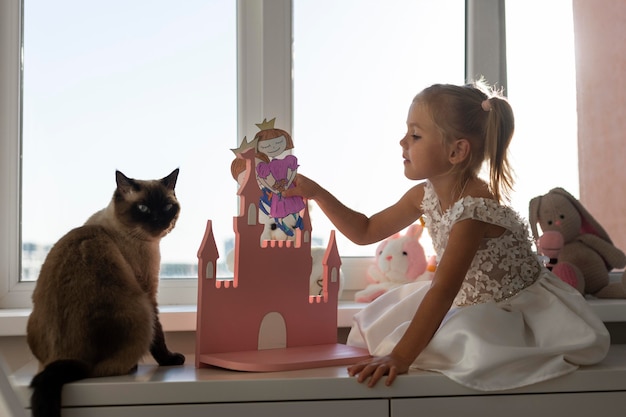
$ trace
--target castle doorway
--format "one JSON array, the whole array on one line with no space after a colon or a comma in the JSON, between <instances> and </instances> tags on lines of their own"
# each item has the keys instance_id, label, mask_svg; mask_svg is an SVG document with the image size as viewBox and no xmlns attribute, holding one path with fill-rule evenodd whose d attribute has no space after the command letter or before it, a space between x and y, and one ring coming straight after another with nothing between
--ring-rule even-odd
<instances>
[{"instance_id":1,"label":"castle doorway","mask_svg":"<svg viewBox=\"0 0 626 417\"><path fill-rule=\"evenodd\" d=\"M259 330L258 345L259 350L265 349L286 348L287 346L287 334L285 321L281 314L274 312L270 312L263 319Z\"/></svg>"}]
</instances>

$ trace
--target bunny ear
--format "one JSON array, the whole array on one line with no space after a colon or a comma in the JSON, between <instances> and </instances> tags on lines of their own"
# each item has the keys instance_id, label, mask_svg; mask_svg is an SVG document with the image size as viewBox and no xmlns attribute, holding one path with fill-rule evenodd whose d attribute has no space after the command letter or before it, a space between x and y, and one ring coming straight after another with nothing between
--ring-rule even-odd
<instances>
[{"instance_id":1,"label":"bunny ear","mask_svg":"<svg viewBox=\"0 0 626 417\"><path fill-rule=\"evenodd\" d=\"M542 196L534 198L530 200L529 207L529 221L534 240L536 241L539 239L537 225L538 221L538 215L540 207Z\"/></svg>"},{"instance_id":2,"label":"bunny ear","mask_svg":"<svg viewBox=\"0 0 626 417\"><path fill-rule=\"evenodd\" d=\"M423 228L421 224L417 223L413 224L408 228L405 236L410 236L416 238L414 239L419 239L423 232Z\"/></svg>"},{"instance_id":3,"label":"bunny ear","mask_svg":"<svg viewBox=\"0 0 626 417\"><path fill-rule=\"evenodd\" d=\"M549 192L561 195L568 199L578 212L581 217L581 233L588 233L596 235L611 244L612 242L608 234L603 228L587 210L583 206L579 201L563 188L555 188Z\"/></svg>"}]
</instances>

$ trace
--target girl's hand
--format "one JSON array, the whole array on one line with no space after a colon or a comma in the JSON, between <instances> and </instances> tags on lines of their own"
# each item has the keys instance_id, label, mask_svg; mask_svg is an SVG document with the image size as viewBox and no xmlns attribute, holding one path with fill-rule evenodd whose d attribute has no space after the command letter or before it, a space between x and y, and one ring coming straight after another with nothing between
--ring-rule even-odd
<instances>
[{"instance_id":1,"label":"girl's hand","mask_svg":"<svg viewBox=\"0 0 626 417\"><path fill-rule=\"evenodd\" d=\"M357 381L361 383L365 382L369 376L368 387L374 387L383 376L388 375L385 381L385 386L390 386L399 374L403 374L408 372L410 364L391 355L380 357L375 357L348 367L348 372L350 376L358 376Z\"/></svg>"},{"instance_id":2,"label":"girl's hand","mask_svg":"<svg viewBox=\"0 0 626 417\"><path fill-rule=\"evenodd\" d=\"M297 174L293 182L293 187L286 190L281 194L285 197L296 196L302 197L306 199L315 199L321 189L321 188L317 183L306 177L300 174Z\"/></svg>"}]
</instances>

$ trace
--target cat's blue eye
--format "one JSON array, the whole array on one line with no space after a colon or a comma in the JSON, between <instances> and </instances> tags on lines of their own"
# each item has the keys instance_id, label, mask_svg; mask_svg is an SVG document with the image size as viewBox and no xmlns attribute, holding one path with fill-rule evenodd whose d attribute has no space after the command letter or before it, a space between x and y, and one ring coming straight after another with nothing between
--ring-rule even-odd
<instances>
[{"instance_id":1,"label":"cat's blue eye","mask_svg":"<svg viewBox=\"0 0 626 417\"><path fill-rule=\"evenodd\" d=\"M149 206L147 206L143 204L138 204L137 207L140 212L145 213L149 212L150 211L148 207Z\"/></svg>"},{"instance_id":2,"label":"cat's blue eye","mask_svg":"<svg viewBox=\"0 0 626 417\"><path fill-rule=\"evenodd\" d=\"M170 211L172 209L173 205L172 204L168 204L164 206L163 210L166 212Z\"/></svg>"}]
</instances>

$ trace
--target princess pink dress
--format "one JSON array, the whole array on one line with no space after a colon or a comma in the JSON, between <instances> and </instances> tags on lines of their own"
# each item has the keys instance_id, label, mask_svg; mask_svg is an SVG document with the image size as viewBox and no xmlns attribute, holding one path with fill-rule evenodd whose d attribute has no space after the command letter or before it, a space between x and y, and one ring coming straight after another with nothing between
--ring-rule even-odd
<instances>
[{"instance_id":1,"label":"princess pink dress","mask_svg":"<svg viewBox=\"0 0 626 417\"><path fill-rule=\"evenodd\" d=\"M257 174L260 178L266 179L270 175L278 182L282 180L287 180L288 170L295 171L298 167L297 158L293 155L288 155L281 159L272 159L269 163L261 162L256 166ZM291 214L298 213L305 207L303 199L299 196L283 197L276 193L272 195L270 209L270 216L279 219L283 218ZM293 188L293 184L289 184L288 188Z\"/></svg>"}]
</instances>

